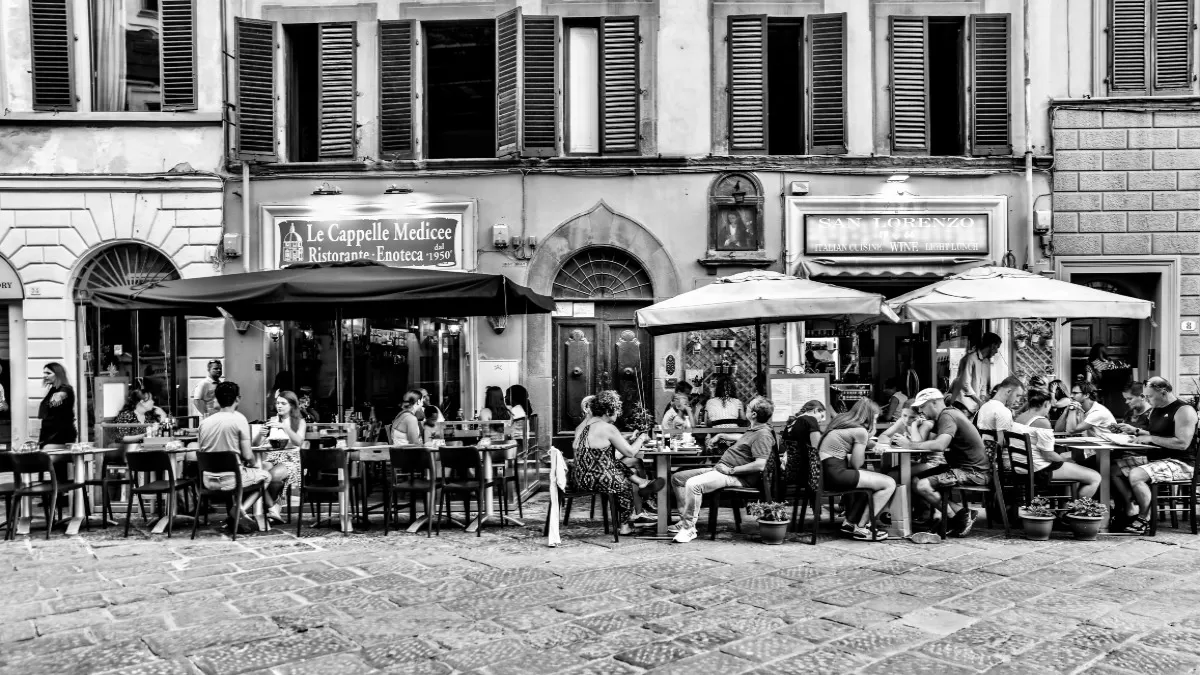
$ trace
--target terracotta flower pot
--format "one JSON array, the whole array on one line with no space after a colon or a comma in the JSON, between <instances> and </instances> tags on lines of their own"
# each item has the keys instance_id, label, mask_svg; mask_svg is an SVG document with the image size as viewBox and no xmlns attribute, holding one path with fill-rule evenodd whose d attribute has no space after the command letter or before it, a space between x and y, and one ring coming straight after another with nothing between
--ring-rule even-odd
<instances>
[{"instance_id":1,"label":"terracotta flower pot","mask_svg":"<svg viewBox=\"0 0 1200 675\"><path fill-rule=\"evenodd\" d=\"M1023 338L1019 338L1015 340L1015 345L1018 350L1024 350L1027 344L1027 340Z\"/></svg>"},{"instance_id":2,"label":"terracotta flower pot","mask_svg":"<svg viewBox=\"0 0 1200 675\"><path fill-rule=\"evenodd\" d=\"M1067 515L1064 520L1072 530L1076 539L1083 541L1094 541L1098 538L1102 517L1095 517Z\"/></svg>"},{"instance_id":3,"label":"terracotta flower pot","mask_svg":"<svg viewBox=\"0 0 1200 675\"><path fill-rule=\"evenodd\" d=\"M760 535L763 543L767 544L776 545L782 544L785 540L789 521L769 521L760 519L758 522Z\"/></svg>"},{"instance_id":4,"label":"terracotta flower pot","mask_svg":"<svg viewBox=\"0 0 1200 675\"><path fill-rule=\"evenodd\" d=\"M1053 516L1032 516L1023 514L1022 517L1024 532L1027 539L1038 541L1044 541L1049 540L1055 519Z\"/></svg>"}]
</instances>

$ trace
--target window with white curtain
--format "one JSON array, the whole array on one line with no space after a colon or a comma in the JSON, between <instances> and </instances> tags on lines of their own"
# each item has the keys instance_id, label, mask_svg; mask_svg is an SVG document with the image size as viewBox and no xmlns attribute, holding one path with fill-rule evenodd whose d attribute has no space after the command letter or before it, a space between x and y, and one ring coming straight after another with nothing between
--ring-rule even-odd
<instances>
[{"instance_id":1,"label":"window with white curtain","mask_svg":"<svg viewBox=\"0 0 1200 675\"><path fill-rule=\"evenodd\" d=\"M599 28L595 26L567 26L567 104L566 108L567 132L567 152L572 153L600 153L600 61Z\"/></svg>"}]
</instances>

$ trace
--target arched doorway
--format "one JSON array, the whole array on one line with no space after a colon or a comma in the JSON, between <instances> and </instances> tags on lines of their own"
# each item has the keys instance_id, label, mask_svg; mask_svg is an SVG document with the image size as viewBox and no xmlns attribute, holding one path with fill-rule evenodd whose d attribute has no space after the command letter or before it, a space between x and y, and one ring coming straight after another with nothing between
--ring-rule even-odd
<instances>
[{"instance_id":1,"label":"arched doorway","mask_svg":"<svg viewBox=\"0 0 1200 675\"><path fill-rule=\"evenodd\" d=\"M169 415L188 415L186 324L182 318L159 312L101 310L87 303L90 291L111 286L156 282L179 279L180 275L172 262L159 251L140 243L124 243L102 249L81 266L74 288L75 296L80 300L81 352L81 372L86 394L87 423L80 436L94 440L93 425L100 420L98 412L112 413L111 406L97 410L97 401L103 401L103 384L108 383L128 384L138 380L154 395L155 401Z\"/></svg>"},{"instance_id":2,"label":"arched doorway","mask_svg":"<svg viewBox=\"0 0 1200 675\"><path fill-rule=\"evenodd\" d=\"M636 402L644 401L653 413L654 404L651 389L653 378L653 344L648 334L636 327L634 311L653 302L654 290L650 277L642 263L631 254L616 247L595 246L576 251L559 269L553 284L553 296L565 310L553 320L554 354L555 433L564 433L574 429L582 419L581 399L602 389L615 389L620 393L628 413Z\"/></svg>"}]
</instances>

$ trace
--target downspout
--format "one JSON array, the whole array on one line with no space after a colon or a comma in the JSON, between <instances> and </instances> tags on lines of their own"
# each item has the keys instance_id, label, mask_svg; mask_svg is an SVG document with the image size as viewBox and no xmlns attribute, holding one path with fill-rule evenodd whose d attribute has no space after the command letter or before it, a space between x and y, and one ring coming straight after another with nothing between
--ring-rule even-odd
<instances>
[{"instance_id":1,"label":"downspout","mask_svg":"<svg viewBox=\"0 0 1200 675\"><path fill-rule=\"evenodd\" d=\"M242 164L242 247L244 255L243 262L244 272L251 272L249 259L250 255L250 215L251 211L250 206L250 164L248 160L243 159Z\"/></svg>"},{"instance_id":2,"label":"downspout","mask_svg":"<svg viewBox=\"0 0 1200 675\"><path fill-rule=\"evenodd\" d=\"M1026 235L1027 239L1025 269L1032 270L1034 266L1035 255L1033 170L1034 166L1033 146L1031 134L1032 105L1030 67L1030 53L1031 49L1030 30L1031 23L1029 14L1030 6L1029 0L1023 0L1023 51L1024 83L1024 137L1026 146L1025 156L1026 218Z\"/></svg>"}]
</instances>

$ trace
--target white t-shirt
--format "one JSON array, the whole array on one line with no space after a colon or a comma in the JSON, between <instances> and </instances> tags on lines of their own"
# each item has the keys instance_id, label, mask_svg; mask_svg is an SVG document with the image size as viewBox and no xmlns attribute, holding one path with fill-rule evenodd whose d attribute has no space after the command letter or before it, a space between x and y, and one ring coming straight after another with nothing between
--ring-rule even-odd
<instances>
[{"instance_id":1,"label":"white t-shirt","mask_svg":"<svg viewBox=\"0 0 1200 675\"><path fill-rule=\"evenodd\" d=\"M1108 439L1110 435L1109 427L1117 422L1110 409L1096 401L1085 414L1081 422L1088 424L1093 426L1086 431L1086 435Z\"/></svg>"},{"instance_id":2,"label":"white t-shirt","mask_svg":"<svg viewBox=\"0 0 1200 675\"><path fill-rule=\"evenodd\" d=\"M1055 446L1053 430L1041 427L1035 427L1019 423L1012 423L1011 431L1028 435L1034 446L1031 450L1031 455L1034 473L1048 467L1050 462L1042 452L1055 452ZM1039 416L1028 420L1032 423L1038 419L1046 419ZM1016 473L1025 473L1017 469Z\"/></svg>"},{"instance_id":3,"label":"white t-shirt","mask_svg":"<svg viewBox=\"0 0 1200 675\"><path fill-rule=\"evenodd\" d=\"M979 409L976 420L976 427L982 430L993 430L998 432L998 436L1002 436L1001 432L1012 429L1014 419L1011 411L1003 402L993 399L984 403Z\"/></svg>"}]
</instances>

